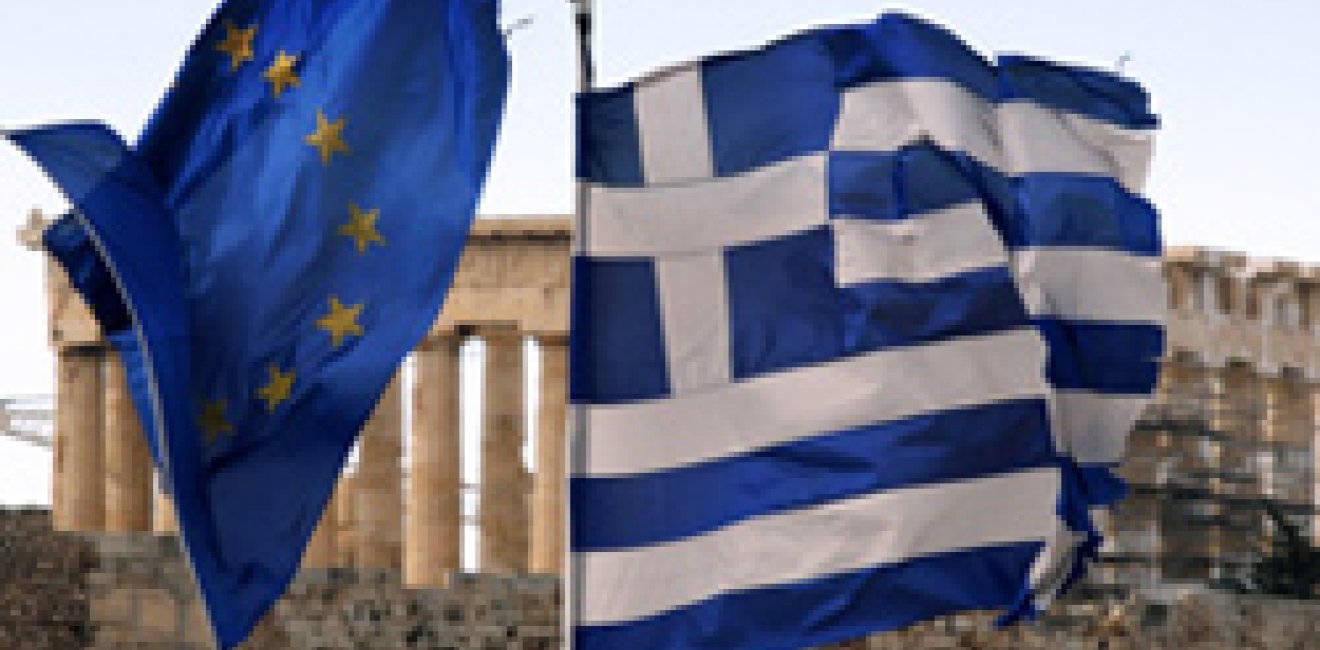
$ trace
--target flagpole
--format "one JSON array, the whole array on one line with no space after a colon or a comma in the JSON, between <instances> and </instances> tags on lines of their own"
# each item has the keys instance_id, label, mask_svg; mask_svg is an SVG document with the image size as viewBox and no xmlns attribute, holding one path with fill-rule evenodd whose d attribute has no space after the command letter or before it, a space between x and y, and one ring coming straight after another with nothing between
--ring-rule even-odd
<instances>
[{"instance_id":1,"label":"flagpole","mask_svg":"<svg viewBox=\"0 0 1320 650\"><path fill-rule=\"evenodd\" d=\"M594 25L593 0L568 0L573 4L578 58L578 81L577 90L579 94L589 93L593 86L595 73L592 49L592 37ZM577 251L586 251L589 238L588 223L585 217L590 197L587 183L579 179L577 185L577 196L575 233L578 240ZM578 128L582 122L578 119ZM583 153L579 150L576 155Z\"/></svg>"},{"instance_id":2,"label":"flagpole","mask_svg":"<svg viewBox=\"0 0 1320 650\"><path fill-rule=\"evenodd\" d=\"M571 544L572 514L571 498L566 500L564 512L568 520L564 528L564 557L561 590L562 607L561 636L565 650L573 650L575 646L574 630L576 614L581 605L581 586ZM577 92L581 95L591 92L594 82L594 65L591 45L594 25L593 0L568 0L573 5L578 61ZM569 447L565 456L568 465L565 476L571 479L585 459L584 453L588 434L585 413L570 404L572 430L565 442ZM576 182L576 204L574 214L574 255L587 252L590 235L588 213L590 198L589 183L579 177ZM575 159L580 169L583 150L579 134ZM583 122L577 114L578 103L574 101L575 128L583 128ZM570 350L570 367L573 362ZM564 493L571 493L571 488Z\"/></svg>"}]
</instances>

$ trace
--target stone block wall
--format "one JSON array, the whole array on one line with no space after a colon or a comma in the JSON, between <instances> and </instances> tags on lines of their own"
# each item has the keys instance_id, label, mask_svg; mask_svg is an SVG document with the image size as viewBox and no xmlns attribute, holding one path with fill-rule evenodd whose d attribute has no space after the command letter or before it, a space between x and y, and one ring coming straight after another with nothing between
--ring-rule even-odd
<instances>
[{"instance_id":1,"label":"stone block wall","mask_svg":"<svg viewBox=\"0 0 1320 650\"><path fill-rule=\"evenodd\" d=\"M53 533L48 511L33 509L0 509L0 650L69 650L83 647L91 640L91 629L88 624L87 573L93 562L93 545L79 537Z\"/></svg>"},{"instance_id":2,"label":"stone block wall","mask_svg":"<svg viewBox=\"0 0 1320 650\"><path fill-rule=\"evenodd\" d=\"M34 510L0 510L0 650L210 650L210 634L175 538L144 535L83 537L51 531L47 512ZM451 575L446 589L404 589L397 572L329 569L303 572L242 650L406 650L557 650L560 646L558 581L550 576ZM1256 650L1320 650L1320 601L1298 601L1204 593L1167 604L1144 601L1062 603L1036 624L995 631L991 614L968 614L920 624L908 629L832 647L828 650L980 649L985 650Z\"/></svg>"},{"instance_id":3,"label":"stone block wall","mask_svg":"<svg viewBox=\"0 0 1320 650\"><path fill-rule=\"evenodd\" d=\"M425 649L464 650L551 650L559 647L558 610L558 580L548 576L451 575L447 589L404 589L398 571L325 569L303 572L242 650L283 650L291 648L327 650L382 650ZM134 535L96 539L97 564L88 578L95 650L110 650L127 646L147 650L205 650L211 648L208 626L175 538Z\"/></svg>"},{"instance_id":4,"label":"stone block wall","mask_svg":"<svg viewBox=\"0 0 1320 650\"><path fill-rule=\"evenodd\" d=\"M955 649L1004 650L1320 650L1320 601L1299 601L1208 592L1184 597L1172 605L1139 600L1101 605L1097 603L1071 604L1069 613L1056 607L1040 622L999 630L994 628L994 614L966 614L923 623L901 631L835 646L827 650L950 650Z\"/></svg>"}]
</instances>

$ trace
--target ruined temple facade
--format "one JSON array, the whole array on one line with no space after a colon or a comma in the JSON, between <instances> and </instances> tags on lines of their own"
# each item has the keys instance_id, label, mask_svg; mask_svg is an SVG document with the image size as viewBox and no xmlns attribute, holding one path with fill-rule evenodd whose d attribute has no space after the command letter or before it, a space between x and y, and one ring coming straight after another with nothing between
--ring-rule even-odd
<instances>
[{"instance_id":1,"label":"ruined temple facade","mask_svg":"<svg viewBox=\"0 0 1320 650\"><path fill-rule=\"evenodd\" d=\"M570 220L562 218L479 219L445 306L432 331L414 353L410 367L390 387L364 431L353 469L346 473L305 558L305 566L398 570L409 587L440 586L454 570L473 565L492 573L558 573L563 569L566 394ZM1320 269L1198 249L1178 249L1165 256L1169 294L1169 343L1156 400L1133 432L1123 469L1133 492L1106 524L1111 536L1092 580L1094 587L1155 592L1172 586L1225 584L1240 578L1258 551L1261 535L1271 528L1265 505L1317 536L1317 383L1320 379ZM50 341L57 354L58 385L53 516L58 529L85 532L170 532L174 526L161 494L154 492L151 466L118 362L60 271L52 265L48 276ZM476 337L485 341L481 484L501 487L478 492L479 559L463 558L463 519L459 423L460 347ZM540 355L535 473L530 473L521 453L526 442L525 347ZM38 217L21 236L36 249L43 224ZM411 417L404 418L404 392L411 392Z\"/></svg>"},{"instance_id":2,"label":"ruined temple facade","mask_svg":"<svg viewBox=\"0 0 1320 650\"><path fill-rule=\"evenodd\" d=\"M442 586L453 572L474 564L487 573L560 573L565 545L565 450L570 222L566 218L482 219L475 225L441 315L410 360L409 370L395 377L363 430L352 467L345 473L304 558L304 568L350 567L400 572L407 586ZM52 262L48 270L49 340L56 354L57 377L52 514L56 530L92 533L174 532L177 526L152 469L141 426L130 403L123 367L62 271ZM477 563L463 558L464 492L461 477L464 449L460 439L460 349L475 338L485 342L480 484L500 487L479 492ZM528 472L522 453L527 441L526 355L540 355L535 475ZM36 214L19 238L37 250L45 222ZM405 392L411 392L411 415L405 419Z\"/></svg>"},{"instance_id":3,"label":"ruined temple facade","mask_svg":"<svg viewBox=\"0 0 1320 650\"><path fill-rule=\"evenodd\" d=\"M1317 465L1317 411L1320 404L1320 268L1201 249L1173 249L1163 262L1169 297L1168 342L1156 398L1133 431L1122 470L1133 490L1109 523L1110 538L1101 569L1094 573L1094 582L1115 587L1136 586L1153 593L1195 585L1237 588L1250 581L1250 566L1258 557L1266 535L1274 528L1270 509L1319 541Z\"/></svg>"}]
</instances>

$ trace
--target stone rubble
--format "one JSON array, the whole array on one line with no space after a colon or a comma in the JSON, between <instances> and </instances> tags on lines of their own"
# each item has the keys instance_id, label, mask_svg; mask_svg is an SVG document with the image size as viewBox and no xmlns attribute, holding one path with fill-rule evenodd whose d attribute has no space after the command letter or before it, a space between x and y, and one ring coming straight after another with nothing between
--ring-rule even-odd
<instances>
[{"instance_id":1,"label":"stone rubble","mask_svg":"<svg viewBox=\"0 0 1320 650\"><path fill-rule=\"evenodd\" d=\"M210 650L209 631L175 538L145 534L89 537L51 532L48 513L38 510L0 510L0 650ZM451 574L446 589L406 589L396 571L328 569L304 571L241 650L555 650L561 647L558 579L548 575ZM1136 599L1120 603L1062 602L1038 623L996 631L993 614L977 613L945 618L863 640L829 646L828 650L1230 650L1320 650L1320 601L1300 601L1206 593L1187 597L1170 606Z\"/></svg>"}]
</instances>

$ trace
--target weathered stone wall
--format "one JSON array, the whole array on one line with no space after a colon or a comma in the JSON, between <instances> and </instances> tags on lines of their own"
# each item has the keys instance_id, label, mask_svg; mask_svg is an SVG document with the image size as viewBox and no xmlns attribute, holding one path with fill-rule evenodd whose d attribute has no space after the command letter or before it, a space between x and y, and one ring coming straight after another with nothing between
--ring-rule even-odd
<instances>
[{"instance_id":1,"label":"weathered stone wall","mask_svg":"<svg viewBox=\"0 0 1320 650\"><path fill-rule=\"evenodd\" d=\"M85 538L51 531L48 512L33 510L0 510L0 650L119 650L209 650L207 627L175 538L138 535ZM304 572L242 650L338 649L553 650L560 648L558 581L548 576L453 575L446 589L403 589L397 572L330 569ZM1273 650L1320 650L1320 601L1307 602L1203 593L1170 605L1139 601L1111 604L1082 603L1053 611L1042 623L994 631L991 615L965 615L922 624L910 629L833 647L837 650L903 650L973 648L987 650L1220 650L1238 648Z\"/></svg>"},{"instance_id":2,"label":"weathered stone wall","mask_svg":"<svg viewBox=\"0 0 1320 650\"><path fill-rule=\"evenodd\" d=\"M398 571L323 569L303 572L242 650L285 650L290 648L343 649L551 650L559 647L557 579L546 576L506 577L476 574L453 574L446 589L403 589ZM206 622L175 538L138 535L97 539L98 564L89 578L96 650L111 650L130 645L148 650L203 650L211 647Z\"/></svg>"},{"instance_id":3,"label":"weathered stone wall","mask_svg":"<svg viewBox=\"0 0 1320 650\"><path fill-rule=\"evenodd\" d=\"M833 647L829 650L902 650L925 649L1033 650L1320 650L1320 602L1234 596L1227 594L1209 593L1186 597L1173 606L1137 601L1108 609L1098 608L1094 616L1053 620L1001 630L993 629L994 615L963 615L917 625L910 629Z\"/></svg>"},{"instance_id":4,"label":"weathered stone wall","mask_svg":"<svg viewBox=\"0 0 1320 650\"><path fill-rule=\"evenodd\" d=\"M91 637L85 580L93 559L92 546L76 536L56 534L52 530L48 511L33 509L0 509L0 650L66 650L84 647Z\"/></svg>"}]
</instances>

